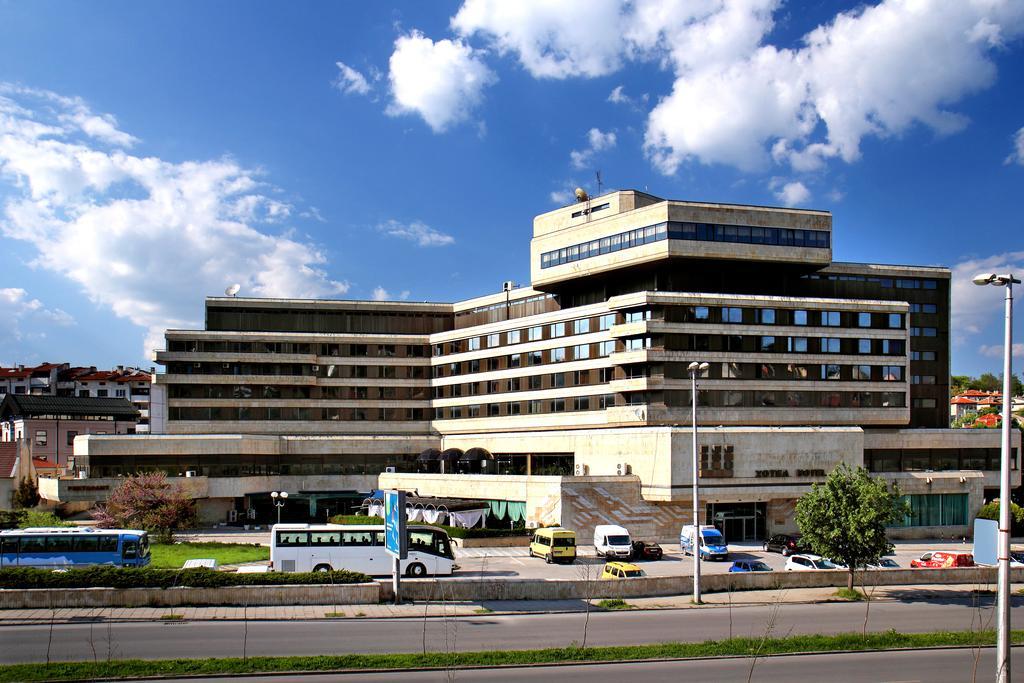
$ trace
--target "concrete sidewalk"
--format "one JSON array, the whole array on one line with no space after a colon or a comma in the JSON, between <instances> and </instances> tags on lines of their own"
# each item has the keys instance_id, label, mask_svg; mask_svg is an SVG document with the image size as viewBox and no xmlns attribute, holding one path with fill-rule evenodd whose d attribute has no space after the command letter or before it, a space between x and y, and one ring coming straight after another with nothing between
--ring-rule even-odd
<instances>
[{"instance_id":1,"label":"concrete sidewalk","mask_svg":"<svg viewBox=\"0 0 1024 683\"><path fill-rule=\"evenodd\" d=\"M0 627L30 624L151 621L203 621L365 619L440 617L586 612L588 604L581 600L496 601L405 604L340 605L233 607L103 608L67 608L0 611ZM708 609L764 605L822 603L837 601L835 588L803 588L704 594L703 606L692 605L689 596L634 598L626 600L634 609ZM969 586L908 585L879 587L871 589L871 599L878 601L899 601L940 600L959 601L979 599L988 602L994 600L994 586ZM592 600L590 609L600 611L597 600Z\"/></svg>"}]
</instances>

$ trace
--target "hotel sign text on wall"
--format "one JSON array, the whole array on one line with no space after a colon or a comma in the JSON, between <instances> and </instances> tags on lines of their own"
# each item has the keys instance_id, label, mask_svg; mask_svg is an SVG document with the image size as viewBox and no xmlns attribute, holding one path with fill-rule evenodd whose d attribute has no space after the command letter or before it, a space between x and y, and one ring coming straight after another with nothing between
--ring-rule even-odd
<instances>
[{"instance_id":1,"label":"hotel sign text on wall","mask_svg":"<svg viewBox=\"0 0 1024 683\"><path fill-rule=\"evenodd\" d=\"M791 476L789 470L785 469L766 469L762 470L755 470L755 478L787 478ZM815 477L825 477L825 471L822 469L797 469L795 476L800 478Z\"/></svg>"}]
</instances>

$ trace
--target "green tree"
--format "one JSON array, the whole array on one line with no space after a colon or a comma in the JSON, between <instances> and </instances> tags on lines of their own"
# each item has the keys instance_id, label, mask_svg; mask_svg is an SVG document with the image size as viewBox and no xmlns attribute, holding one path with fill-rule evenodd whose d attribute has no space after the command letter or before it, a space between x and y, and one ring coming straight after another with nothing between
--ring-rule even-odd
<instances>
[{"instance_id":1,"label":"green tree","mask_svg":"<svg viewBox=\"0 0 1024 683\"><path fill-rule=\"evenodd\" d=\"M973 378L967 375L951 375L950 380L950 393L951 397L963 393L968 387Z\"/></svg>"},{"instance_id":2,"label":"green tree","mask_svg":"<svg viewBox=\"0 0 1024 683\"><path fill-rule=\"evenodd\" d=\"M1002 382L1000 378L991 373L984 373L979 377L970 381L968 388L984 391L997 391L1002 389Z\"/></svg>"},{"instance_id":3,"label":"green tree","mask_svg":"<svg viewBox=\"0 0 1024 683\"><path fill-rule=\"evenodd\" d=\"M997 407L993 406L988 406L981 409L977 412L977 416L980 416L992 414L1001 415L1001 409Z\"/></svg>"},{"instance_id":4,"label":"green tree","mask_svg":"<svg viewBox=\"0 0 1024 683\"><path fill-rule=\"evenodd\" d=\"M873 477L862 467L852 469L842 463L828 477L824 483L816 484L798 500L796 507L796 521L806 543L817 554L844 562L848 569L848 589L853 591L855 572L857 568L876 561L894 549L886 537L886 528L909 514L909 505L901 500L901 495L896 484L891 489L883 479Z\"/></svg>"},{"instance_id":5,"label":"green tree","mask_svg":"<svg viewBox=\"0 0 1024 683\"><path fill-rule=\"evenodd\" d=\"M23 477L19 482L17 487L12 494L12 502L14 507L20 509L33 508L39 504L40 498L36 484L28 477Z\"/></svg>"}]
</instances>

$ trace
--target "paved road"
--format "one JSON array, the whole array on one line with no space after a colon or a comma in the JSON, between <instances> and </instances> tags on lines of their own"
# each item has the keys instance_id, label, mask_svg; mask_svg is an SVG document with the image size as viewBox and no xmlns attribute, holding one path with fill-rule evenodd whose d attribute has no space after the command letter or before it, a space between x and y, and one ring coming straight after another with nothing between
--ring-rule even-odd
<instances>
[{"instance_id":1,"label":"paved road","mask_svg":"<svg viewBox=\"0 0 1024 683\"><path fill-rule=\"evenodd\" d=\"M107 657L108 648L114 658L192 658L242 656L244 632L248 654L273 655L302 655L423 651L518 649L568 646L583 641L585 617L584 613L527 615L484 615L454 619L358 619L333 621L193 622L94 624L76 623L53 626L51 641L49 625L0 627L0 663L45 661L48 642L53 660L88 660ZM640 644L673 641L696 642L738 636L762 636L775 611L773 635L850 632L862 628L866 606L853 603L831 603L630 612L591 612L586 636L588 645ZM909 592L905 602L876 602L870 606L869 630L880 631L892 628L905 632L975 629L992 624L991 598L986 598L985 606L975 607L965 600L919 600ZM1019 600L1013 611L1018 624L1024 617L1024 600Z\"/></svg>"},{"instance_id":2,"label":"paved road","mask_svg":"<svg viewBox=\"0 0 1024 683\"><path fill-rule=\"evenodd\" d=\"M993 678L994 650L955 649L951 650L907 651L772 657L759 659L755 662L748 658L560 666L548 668L515 668L444 671L405 672L399 676L404 683L434 683L451 681L501 683L515 683L526 680L557 680L561 683L592 683L599 682L662 683L666 681L695 681L747 682L748 678L759 683L786 683L807 679L853 683L901 682L960 683L973 680L987 681ZM249 683L268 683L280 681L300 681L304 683L325 683L342 680L346 683L379 683L396 680L396 673L391 672L371 674L270 676L247 678ZM1014 672L1024 665L1024 652L1016 647L1013 657ZM212 678L211 683L227 683L238 680Z\"/></svg>"}]
</instances>

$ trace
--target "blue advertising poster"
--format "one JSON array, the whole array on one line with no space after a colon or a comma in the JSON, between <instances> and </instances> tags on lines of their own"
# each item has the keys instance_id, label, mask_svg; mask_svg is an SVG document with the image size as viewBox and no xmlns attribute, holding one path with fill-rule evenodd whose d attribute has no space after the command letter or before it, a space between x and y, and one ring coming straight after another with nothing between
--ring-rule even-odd
<instances>
[{"instance_id":1,"label":"blue advertising poster","mask_svg":"<svg viewBox=\"0 0 1024 683\"><path fill-rule=\"evenodd\" d=\"M390 490L385 490L384 495L385 537L385 546L388 553L400 559L407 559L406 509L405 492Z\"/></svg>"}]
</instances>

